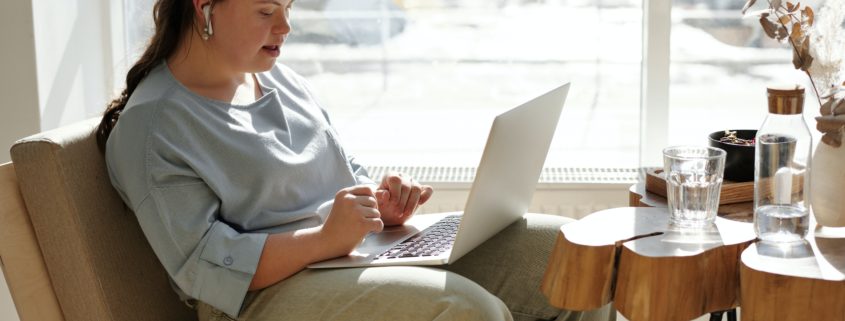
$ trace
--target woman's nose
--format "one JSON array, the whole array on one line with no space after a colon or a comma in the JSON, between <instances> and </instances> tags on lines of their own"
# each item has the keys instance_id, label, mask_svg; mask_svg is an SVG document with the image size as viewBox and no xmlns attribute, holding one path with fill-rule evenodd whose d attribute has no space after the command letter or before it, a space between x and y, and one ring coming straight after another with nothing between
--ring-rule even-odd
<instances>
[{"instance_id":1,"label":"woman's nose","mask_svg":"<svg viewBox=\"0 0 845 321\"><path fill-rule=\"evenodd\" d=\"M273 33L278 34L286 34L290 33L291 29L289 18L289 14L285 13L281 15L280 14L281 18L276 23L273 28Z\"/></svg>"}]
</instances>

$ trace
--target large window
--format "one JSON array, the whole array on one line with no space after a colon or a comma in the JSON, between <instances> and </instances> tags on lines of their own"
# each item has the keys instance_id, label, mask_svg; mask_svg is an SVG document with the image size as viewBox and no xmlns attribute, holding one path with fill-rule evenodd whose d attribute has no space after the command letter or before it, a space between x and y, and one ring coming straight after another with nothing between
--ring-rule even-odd
<instances>
[{"instance_id":1,"label":"large window","mask_svg":"<svg viewBox=\"0 0 845 321\"><path fill-rule=\"evenodd\" d=\"M637 1L495 1L306 1L293 14L294 31L280 59L310 78L328 106L349 149L370 164L450 165L473 166L478 162L492 119L495 115L567 81L574 83L549 157L549 164L556 166L637 166L638 137L625 132L638 132L641 37L641 10Z\"/></svg>"},{"instance_id":2,"label":"large window","mask_svg":"<svg viewBox=\"0 0 845 321\"><path fill-rule=\"evenodd\" d=\"M755 19L743 19L739 11L745 0L670 0L650 0L649 6L672 6L671 20L644 8L643 0L297 0L292 13L293 32L282 50L280 60L308 78L328 109L347 149L368 165L476 166L493 116L567 81L573 83L547 163L550 167L640 167L642 163L644 144L706 144L706 133L727 128L757 128L765 115L765 85L771 82L805 82L804 75L792 71L790 48L764 38ZM661 91L669 107L650 103L654 98L642 99L645 72L659 73L659 68L643 63L644 35L644 22L667 21L672 33L650 35L648 51L663 46L669 54L661 62L668 66L669 92ZM125 0L127 48L136 53L149 35L151 0ZM649 116L666 112L667 122L648 123Z\"/></svg>"},{"instance_id":3,"label":"large window","mask_svg":"<svg viewBox=\"0 0 845 321\"><path fill-rule=\"evenodd\" d=\"M430 165L475 166L478 162L493 116L567 81L572 81L572 88L549 157L550 166L636 167L638 147L641 33L642 11L638 0L574 1L483 1L297 0L292 14L294 30L283 48L280 60L308 78L326 106L348 149L365 163L375 165ZM143 24L130 23L128 29L140 29ZM145 34L136 30L129 36Z\"/></svg>"},{"instance_id":4,"label":"large window","mask_svg":"<svg viewBox=\"0 0 845 321\"><path fill-rule=\"evenodd\" d=\"M767 37L756 18L742 18L740 12L746 0L673 0L671 47L671 63L670 110L668 126L670 144L706 144L707 133L725 129L758 129L767 113L766 85L781 83L799 83L806 87L805 117L810 125L814 124L812 116L818 115L818 104L806 75L793 69L791 48ZM819 10L823 1L800 1ZM753 9L762 9L764 0Z\"/></svg>"}]
</instances>

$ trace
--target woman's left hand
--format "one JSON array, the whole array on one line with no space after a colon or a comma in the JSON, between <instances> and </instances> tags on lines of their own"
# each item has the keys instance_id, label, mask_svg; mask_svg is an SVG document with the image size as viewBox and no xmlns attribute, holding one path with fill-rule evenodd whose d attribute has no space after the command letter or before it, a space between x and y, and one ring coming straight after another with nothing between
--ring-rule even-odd
<instances>
[{"instance_id":1,"label":"woman's left hand","mask_svg":"<svg viewBox=\"0 0 845 321\"><path fill-rule=\"evenodd\" d=\"M376 193L378 201L378 209L381 214L381 218L385 226L390 226L401 225L413 215L419 205L421 205L428 201L433 193L433 187L426 185L421 185L413 179L400 173L389 173L383 179Z\"/></svg>"}]
</instances>

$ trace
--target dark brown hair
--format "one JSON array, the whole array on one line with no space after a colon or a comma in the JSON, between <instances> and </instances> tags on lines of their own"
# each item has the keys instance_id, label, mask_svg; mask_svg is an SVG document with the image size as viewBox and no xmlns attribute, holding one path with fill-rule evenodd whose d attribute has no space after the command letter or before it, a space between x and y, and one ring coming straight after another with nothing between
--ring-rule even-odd
<instances>
[{"instance_id":1,"label":"dark brown hair","mask_svg":"<svg viewBox=\"0 0 845 321\"><path fill-rule=\"evenodd\" d=\"M157 0L153 12L155 27L155 32L150 40L146 49L139 59L128 72L126 78L126 87L120 95L109 103L96 133L98 146L101 152L105 152L105 144L120 115L137 86L150 72L154 68L176 51L183 37L187 35L188 30L194 27L195 15L192 1L184 0Z\"/></svg>"}]
</instances>

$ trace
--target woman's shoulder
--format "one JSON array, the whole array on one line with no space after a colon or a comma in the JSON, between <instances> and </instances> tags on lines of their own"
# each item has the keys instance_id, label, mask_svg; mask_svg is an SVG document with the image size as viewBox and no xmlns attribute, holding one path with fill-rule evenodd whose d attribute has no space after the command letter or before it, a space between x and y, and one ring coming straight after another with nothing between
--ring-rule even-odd
<instances>
[{"instance_id":1,"label":"woman's shoulder","mask_svg":"<svg viewBox=\"0 0 845 321\"><path fill-rule=\"evenodd\" d=\"M181 84L176 81L169 72L165 64L162 64L155 68L141 81L136 89L130 97L124 110L121 114L120 118L130 120L137 118L142 118L146 119L153 118L162 113L167 114L165 118L177 122L187 121L181 117L196 116L190 114L191 106L205 103L201 99L183 89Z\"/></svg>"},{"instance_id":2,"label":"woman's shoulder","mask_svg":"<svg viewBox=\"0 0 845 321\"><path fill-rule=\"evenodd\" d=\"M164 64L154 68L150 72L137 86L130 96L121 114L120 119L122 120L135 117L134 115L143 114L148 114L163 100L170 95L174 87L167 77L164 77L162 71Z\"/></svg>"}]
</instances>

